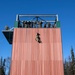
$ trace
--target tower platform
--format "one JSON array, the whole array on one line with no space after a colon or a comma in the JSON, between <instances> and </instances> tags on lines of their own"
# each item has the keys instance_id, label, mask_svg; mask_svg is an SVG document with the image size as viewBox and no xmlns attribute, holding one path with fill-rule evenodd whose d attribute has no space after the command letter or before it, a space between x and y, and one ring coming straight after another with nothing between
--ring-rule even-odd
<instances>
[{"instance_id":1,"label":"tower platform","mask_svg":"<svg viewBox=\"0 0 75 75\"><path fill-rule=\"evenodd\" d=\"M4 35L6 39L9 43L10 44L12 44L13 38L13 30L3 30L2 32Z\"/></svg>"}]
</instances>

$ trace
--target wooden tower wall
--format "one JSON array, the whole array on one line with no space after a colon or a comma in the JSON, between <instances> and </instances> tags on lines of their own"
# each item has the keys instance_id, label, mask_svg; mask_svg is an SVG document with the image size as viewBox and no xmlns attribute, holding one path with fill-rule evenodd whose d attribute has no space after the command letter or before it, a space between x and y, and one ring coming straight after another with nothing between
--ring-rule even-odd
<instances>
[{"instance_id":1,"label":"wooden tower wall","mask_svg":"<svg viewBox=\"0 0 75 75\"><path fill-rule=\"evenodd\" d=\"M61 33L60 28L15 28L14 31L13 42L12 53L11 68L10 75L64 75L63 72L64 74L63 69L63 65L62 52L62 48ZM42 43L39 43L35 40L37 32L38 34L39 32Z\"/></svg>"}]
</instances>

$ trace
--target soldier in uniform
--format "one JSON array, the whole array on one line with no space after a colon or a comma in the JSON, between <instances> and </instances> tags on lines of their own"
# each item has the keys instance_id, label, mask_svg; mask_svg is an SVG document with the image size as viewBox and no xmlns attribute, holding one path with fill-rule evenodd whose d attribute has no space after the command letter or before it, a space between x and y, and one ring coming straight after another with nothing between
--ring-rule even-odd
<instances>
[{"instance_id":1,"label":"soldier in uniform","mask_svg":"<svg viewBox=\"0 0 75 75\"><path fill-rule=\"evenodd\" d=\"M9 27L7 26L5 26L5 30L9 30Z\"/></svg>"},{"instance_id":2,"label":"soldier in uniform","mask_svg":"<svg viewBox=\"0 0 75 75\"><path fill-rule=\"evenodd\" d=\"M40 35L41 34L37 33L35 40L40 43L41 43Z\"/></svg>"},{"instance_id":3,"label":"soldier in uniform","mask_svg":"<svg viewBox=\"0 0 75 75\"><path fill-rule=\"evenodd\" d=\"M26 28L28 27L27 22L28 21L23 21L23 27Z\"/></svg>"},{"instance_id":4,"label":"soldier in uniform","mask_svg":"<svg viewBox=\"0 0 75 75\"><path fill-rule=\"evenodd\" d=\"M42 21L40 21L39 24L39 28L42 28Z\"/></svg>"}]
</instances>

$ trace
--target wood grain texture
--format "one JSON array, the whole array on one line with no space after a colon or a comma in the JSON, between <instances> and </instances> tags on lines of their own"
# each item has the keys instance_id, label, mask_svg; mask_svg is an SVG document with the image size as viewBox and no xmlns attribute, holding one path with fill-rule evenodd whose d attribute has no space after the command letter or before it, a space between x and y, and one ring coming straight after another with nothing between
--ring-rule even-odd
<instances>
[{"instance_id":1,"label":"wood grain texture","mask_svg":"<svg viewBox=\"0 0 75 75\"><path fill-rule=\"evenodd\" d=\"M12 57L11 70L10 75L64 75L63 68L63 63L62 52L62 48L61 33L60 28L15 28L14 31L13 42ZM37 32L38 34L39 32L42 43L39 43L35 40Z\"/></svg>"}]
</instances>

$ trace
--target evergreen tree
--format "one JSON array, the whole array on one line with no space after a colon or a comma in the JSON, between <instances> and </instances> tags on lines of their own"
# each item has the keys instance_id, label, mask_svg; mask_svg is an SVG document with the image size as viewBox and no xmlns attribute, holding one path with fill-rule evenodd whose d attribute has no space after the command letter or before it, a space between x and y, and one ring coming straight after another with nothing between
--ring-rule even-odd
<instances>
[{"instance_id":1,"label":"evergreen tree","mask_svg":"<svg viewBox=\"0 0 75 75\"><path fill-rule=\"evenodd\" d=\"M0 61L0 75L5 75L5 59L3 60L1 56Z\"/></svg>"},{"instance_id":2,"label":"evergreen tree","mask_svg":"<svg viewBox=\"0 0 75 75\"><path fill-rule=\"evenodd\" d=\"M67 75L68 75L67 72L67 65L68 65L66 60L65 59L64 66L64 74Z\"/></svg>"},{"instance_id":3,"label":"evergreen tree","mask_svg":"<svg viewBox=\"0 0 75 75\"><path fill-rule=\"evenodd\" d=\"M8 57L6 59L6 65L7 75L10 75L10 65L11 59L12 58Z\"/></svg>"},{"instance_id":4,"label":"evergreen tree","mask_svg":"<svg viewBox=\"0 0 75 75\"><path fill-rule=\"evenodd\" d=\"M66 61L65 59L64 68L64 74L67 75L75 75L75 57L73 48L71 46L71 58L69 55L69 59Z\"/></svg>"},{"instance_id":5,"label":"evergreen tree","mask_svg":"<svg viewBox=\"0 0 75 75\"><path fill-rule=\"evenodd\" d=\"M71 75L70 68L71 64L71 60L70 55L67 61L65 59L64 68L64 74L67 75Z\"/></svg>"},{"instance_id":6,"label":"evergreen tree","mask_svg":"<svg viewBox=\"0 0 75 75\"><path fill-rule=\"evenodd\" d=\"M75 75L75 58L73 48L71 46L71 74L74 75Z\"/></svg>"}]
</instances>

